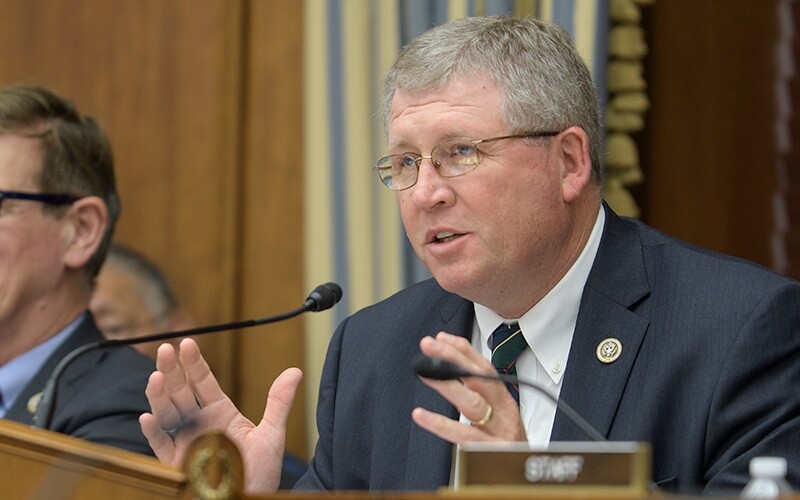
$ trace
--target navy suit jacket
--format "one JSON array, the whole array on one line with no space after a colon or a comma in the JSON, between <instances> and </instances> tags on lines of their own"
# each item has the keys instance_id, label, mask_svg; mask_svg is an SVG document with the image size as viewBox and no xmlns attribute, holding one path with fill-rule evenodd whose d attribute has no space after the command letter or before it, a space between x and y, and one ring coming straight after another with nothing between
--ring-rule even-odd
<instances>
[{"instance_id":1,"label":"navy suit jacket","mask_svg":"<svg viewBox=\"0 0 800 500\"><path fill-rule=\"evenodd\" d=\"M155 363L150 359L127 346L89 352L79 357L64 371L57 389L57 401L50 430L95 442L149 455L153 453L141 431L138 421L139 415L150 410L144 391L150 374L155 370ZM28 406L29 399L42 391L53 370L60 360L73 350L88 343L103 340L103 336L97 328L91 315L87 314L79 326L49 358L25 388L4 418L30 424L33 416Z\"/></svg>"},{"instance_id":2,"label":"navy suit jacket","mask_svg":"<svg viewBox=\"0 0 800 500\"><path fill-rule=\"evenodd\" d=\"M699 249L666 236L637 221L621 218L606 208L607 216L599 251L584 290L560 395L609 440L648 441L653 447L653 481L671 491L696 493L700 490L725 492L742 487L748 478L748 462L754 456L777 455L789 458L789 480L798 489L800 482L800 284L749 262ZM445 331L470 338L474 316L473 304L440 288L434 280L423 281L341 322L331 341L322 376L317 417L319 436L314 458L296 487L306 489L432 490L449 483L453 446L418 427L409 416L417 405L457 419L455 408L420 382L409 367L422 337ZM552 441L586 441L586 436L558 412L552 429ZM621 340L623 351L618 361L604 365L595 357L598 343L609 336Z\"/></svg>"}]
</instances>

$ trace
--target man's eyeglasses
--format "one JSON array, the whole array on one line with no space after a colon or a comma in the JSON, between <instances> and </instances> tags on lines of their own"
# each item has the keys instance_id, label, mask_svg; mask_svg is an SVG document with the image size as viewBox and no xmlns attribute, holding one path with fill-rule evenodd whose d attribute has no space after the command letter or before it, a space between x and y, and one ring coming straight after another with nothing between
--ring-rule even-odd
<instances>
[{"instance_id":1,"label":"man's eyeglasses","mask_svg":"<svg viewBox=\"0 0 800 500\"><path fill-rule=\"evenodd\" d=\"M11 191L6 191L0 190L0 206L2 206L2 202L7 199L15 199L36 201L52 205L68 205L82 198L82 196L63 194L39 193L35 193Z\"/></svg>"},{"instance_id":2,"label":"man's eyeglasses","mask_svg":"<svg viewBox=\"0 0 800 500\"><path fill-rule=\"evenodd\" d=\"M507 139L546 137L558 135L561 131L545 131L503 136L479 140L474 140L467 138L456 138L450 139L434 147L429 155L425 156L414 153L404 153L391 155L381 158L373 168L377 173L382 183L391 190L399 191L410 188L417 182L420 163L424 159L430 159L439 174L444 177L457 177L473 171L480 163L482 159L482 154L477 145Z\"/></svg>"}]
</instances>

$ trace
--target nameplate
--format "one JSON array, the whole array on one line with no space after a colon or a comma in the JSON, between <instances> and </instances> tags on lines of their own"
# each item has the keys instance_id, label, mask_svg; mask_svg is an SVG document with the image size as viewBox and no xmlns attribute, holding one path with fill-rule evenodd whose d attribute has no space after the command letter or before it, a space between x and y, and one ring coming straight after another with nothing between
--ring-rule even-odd
<instances>
[{"instance_id":1,"label":"nameplate","mask_svg":"<svg viewBox=\"0 0 800 500\"><path fill-rule=\"evenodd\" d=\"M589 496L595 493L602 495L639 496L648 492L651 481L651 452L648 443L630 442L555 442L545 449L531 447L526 443L465 443L457 448L457 469L453 490L465 493L475 492L520 490L524 494L549 494L571 492Z\"/></svg>"}]
</instances>

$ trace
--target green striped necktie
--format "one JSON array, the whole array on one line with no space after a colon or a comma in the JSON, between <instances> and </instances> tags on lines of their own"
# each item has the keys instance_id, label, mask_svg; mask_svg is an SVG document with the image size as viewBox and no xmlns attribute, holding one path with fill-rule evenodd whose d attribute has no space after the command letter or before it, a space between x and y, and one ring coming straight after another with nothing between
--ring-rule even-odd
<instances>
[{"instance_id":1,"label":"green striped necktie","mask_svg":"<svg viewBox=\"0 0 800 500\"><path fill-rule=\"evenodd\" d=\"M528 346L526 341L517 322L509 324L502 324L493 332L491 337L492 343L492 355L491 362L500 374L516 375L516 363L518 359ZM519 388L518 384L506 383L509 391L519 405Z\"/></svg>"}]
</instances>

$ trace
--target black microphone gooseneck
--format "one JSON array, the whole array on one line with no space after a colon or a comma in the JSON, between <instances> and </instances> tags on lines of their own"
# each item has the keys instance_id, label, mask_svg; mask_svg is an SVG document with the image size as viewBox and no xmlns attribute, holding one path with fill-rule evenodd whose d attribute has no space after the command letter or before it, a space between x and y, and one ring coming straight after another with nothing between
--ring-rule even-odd
<instances>
[{"instance_id":1,"label":"black microphone gooseneck","mask_svg":"<svg viewBox=\"0 0 800 500\"><path fill-rule=\"evenodd\" d=\"M234 330L247 328L281 321L295 317L305 312L317 312L329 309L339 302L342 296L342 289L338 284L330 282L318 286L309 294L302 306L282 314L262 318L239 321L143 336L124 339L112 339L92 342L75 349L62 358L53 371L45 386L32 422L33 427L46 429L50 428L55 408L57 392L56 387L63 372L74 360L88 352L101 349L199 335L229 330Z\"/></svg>"},{"instance_id":2,"label":"black microphone gooseneck","mask_svg":"<svg viewBox=\"0 0 800 500\"><path fill-rule=\"evenodd\" d=\"M535 383L520 379L516 376L497 373L488 375L470 372L463 369L457 365L437 358L431 358L419 354L412 362L412 367L415 373L423 377L438 380L451 380L470 377L492 380L499 380L503 382L523 385L530 387L550 399L567 418L590 438L595 441L606 441L606 438L587 422L577 411L564 401L556 397L547 390Z\"/></svg>"}]
</instances>

